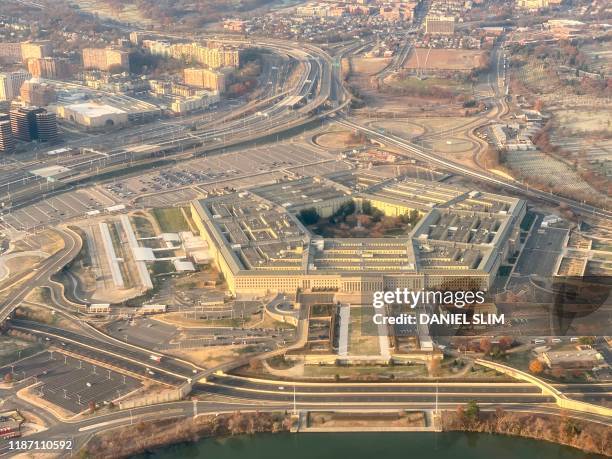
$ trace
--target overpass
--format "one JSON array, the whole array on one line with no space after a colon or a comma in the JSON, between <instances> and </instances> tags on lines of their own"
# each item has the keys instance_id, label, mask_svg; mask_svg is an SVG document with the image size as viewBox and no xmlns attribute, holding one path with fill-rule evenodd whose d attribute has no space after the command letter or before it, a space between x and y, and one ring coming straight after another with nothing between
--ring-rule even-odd
<instances>
[{"instance_id":1,"label":"overpass","mask_svg":"<svg viewBox=\"0 0 612 459\"><path fill-rule=\"evenodd\" d=\"M370 139L376 140L380 143L398 148L411 158L417 158L468 178L501 188L506 191L515 193L548 203L556 206L563 202L572 210L579 214L596 218L608 223L612 222L612 211L595 207L566 198L530 188L516 181L504 180L498 176L483 171L479 171L452 161L428 151L406 140L392 134L382 133L371 128L345 118L335 117L336 122L350 129L357 130L367 134Z\"/></svg>"},{"instance_id":2,"label":"overpass","mask_svg":"<svg viewBox=\"0 0 612 459\"><path fill-rule=\"evenodd\" d=\"M11 291L0 304L0 327L12 313L34 288L48 284L52 276L60 271L65 266L74 259L81 249L82 243L80 237L68 229L53 229L54 232L58 233L64 242L64 247L50 257L43 261L32 276L15 285L10 287Z\"/></svg>"}]
</instances>

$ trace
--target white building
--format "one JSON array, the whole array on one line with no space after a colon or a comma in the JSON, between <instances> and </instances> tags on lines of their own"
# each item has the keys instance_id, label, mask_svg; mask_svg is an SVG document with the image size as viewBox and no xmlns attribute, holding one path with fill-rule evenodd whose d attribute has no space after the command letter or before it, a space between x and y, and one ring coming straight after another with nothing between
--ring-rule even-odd
<instances>
[{"instance_id":1,"label":"white building","mask_svg":"<svg viewBox=\"0 0 612 459\"><path fill-rule=\"evenodd\" d=\"M128 112L106 104L91 102L86 102L57 107L57 113L58 117L76 124L89 128L106 128L120 126L124 125L128 123Z\"/></svg>"},{"instance_id":2,"label":"white building","mask_svg":"<svg viewBox=\"0 0 612 459\"><path fill-rule=\"evenodd\" d=\"M198 110L204 109L220 101L219 92L205 92L207 93L187 98L177 98L172 102L170 107L173 112L180 114L187 113Z\"/></svg>"}]
</instances>

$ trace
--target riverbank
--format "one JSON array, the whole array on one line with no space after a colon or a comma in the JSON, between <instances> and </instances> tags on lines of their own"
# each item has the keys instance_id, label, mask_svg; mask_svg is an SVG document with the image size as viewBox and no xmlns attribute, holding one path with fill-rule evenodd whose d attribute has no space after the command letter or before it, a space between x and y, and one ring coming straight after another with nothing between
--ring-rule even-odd
<instances>
[{"instance_id":1,"label":"riverbank","mask_svg":"<svg viewBox=\"0 0 612 459\"><path fill-rule=\"evenodd\" d=\"M174 444L181 443L195 442L203 438L232 436L246 434L288 432L291 426L290 417L283 412L275 413L243 413L237 412L232 414L208 415L200 415L195 418L178 418L147 422L140 422L132 426L127 426L106 431L93 437L80 452L81 456L93 459L125 458Z\"/></svg>"},{"instance_id":2,"label":"riverbank","mask_svg":"<svg viewBox=\"0 0 612 459\"><path fill-rule=\"evenodd\" d=\"M498 434L528 438L550 442L572 447L588 453L600 454L612 457L612 427L592 422L581 421L566 415L557 416L519 412L512 412L499 409L494 412L480 412L477 406L469 404L465 407L460 407L455 411L445 411L441 417L441 427L443 431L462 431Z\"/></svg>"},{"instance_id":3,"label":"riverbank","mask_svg":"<svg viewBox=\"0 0 612 459\"><path fill-rule=\"evenodd\" d=\"M190 444L206 438L228 437L246 434L288 432L291 426L291 417L283 412L271 413L237 413L232 414L210 415L201 415L194 419L170 419L161 421L145 422L105 432L92 438L82 451L82 457L95 458L123 458L160 449L165 449L171 445L186 443ZM612 456L612 429L608 426L580 421L564 416L508 412L501 410L494 412L479 412L461 407L456 411L446 411L440 414L443 433L428 435L442 435L446 433L459 432L489 433L526 438L560 444L590 453ZM406 433L407 438L415 433Z\"/></svg>"}]
</instances>

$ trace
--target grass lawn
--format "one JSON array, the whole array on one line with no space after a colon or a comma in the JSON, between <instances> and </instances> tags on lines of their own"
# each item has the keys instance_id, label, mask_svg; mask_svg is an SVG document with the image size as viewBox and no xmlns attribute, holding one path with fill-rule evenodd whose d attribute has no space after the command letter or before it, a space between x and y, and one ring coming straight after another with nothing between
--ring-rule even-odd
<instances>
[{"instance_id":1,"label":"grass lawn","mask_svg":"<svg viewBox=\"0 0 612 459\"><path fill-rule=\"evenodd\" d=\"M135 215L130 218L131 222L135 229L138 237L140 238L155 237L156 235L152 225L150 221L146 217Z\"/></svg>"},{"instance_id":2,"label":"grass lawn","mask_svg":"<svg viewBox=\"0 0 612 459\"><path fill-rule=\"evenodd\" d=\"M426 377L427 373L425 365L414 364L416 365L375 366L331 366L305 365L303 376L306 378L333 378L337 375L342 378L350 378L378 377L391 379L391 374L395 379L410 378L417 378Z\"/></svg>"},{"instance_id":3,"label":"grass lawn","mask_svg":"<svg viewBox=\"0 0 612 459\"><path fill-rule=\"evenodd\" d=\"M372 319L374 311L373 307L352 307L351 311L349 329L349 339L348 350L350 355L376 355L380 353L379 345L378 330Z\"/></svg>"},{"instance_id":4,"label":"grass lawn","mask_svg":"<svg viewBox=\"0 0 612 459\"><path fill-rule=\"evenodd\" d=\"M43 346L37 343L36 344L10 337L0 337L0 365L5 365L15 361L21 358L22 359L42 350Z\"/></svg>"},{"instance_id":5,"label":"grass lawn","mask_svg":"<svg viewBox=\"0 0 612 459\"><path fill-rule=\"evenodd\" d=\"M435 93L436 89L441 89L452 92L457 95L471 93L471 86L467 84L451 79L435 78L420 79L415 77L409 77L402 79L393 81L390 85L416 95L421 94L425 95L431 92Z\"/></svg>"},{"instance_id":6,"label":"grass lawn","mask_svg":"<svg viewBox=\"0 0 612 459\"><path fill-rule=\"evenodd\" d=\"M182 231L189 231L189 226L182 213L180 208L159 208L152 211L159 224L162 231L167 232L174 233Z\"/></svg>"}]
</instances>

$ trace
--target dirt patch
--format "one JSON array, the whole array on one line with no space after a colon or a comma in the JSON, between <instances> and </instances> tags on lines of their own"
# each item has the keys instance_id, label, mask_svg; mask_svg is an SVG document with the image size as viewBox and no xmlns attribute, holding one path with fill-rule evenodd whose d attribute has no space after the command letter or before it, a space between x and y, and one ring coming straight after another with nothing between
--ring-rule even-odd
<instances>
[{"instance_id":1,"label":"dirt patch","mask_svg":"<svg viewBox=\"0 0 612 459\"><path fill-rule=\"evenodd\" d=\"M308 419L308 427L324 427L328 428L339 427L364 427L368 428L375 427L426 427L426 420L425 413L420 412L375 413L343 413L321 412L310 412Z\"/></svg>"},{"instance_id":2,"label":"dirt patch","mask_svg":"<svg viewBox=\"0 0 612 459\"><path fill-rule=\"evenodd\" d=\"M404 66L406 69L418 69L422 70L427 69L438 70L461 71L467 71L481 66L485 63L486 53L481 51L457 49L444 49L416 48L410 54Z\"/></svg>"},{"instance_id":3,"label":"dirt patch","mask_svg":"<svg viewBox=\"0 0 612 459\"><path fill-rule=\"evenodd\" d=\"M348 131L333 131L318 135L313 139L316 144L324 148L331 150L340 150L348 148L351 148L363 145L363 140L360 136Z\"/></svg>"},{"instance_id":4,"label":"dirt patch","mask_svg":"<svg viewBox=\"0 0 612 459\"><path fill-rule=\"evenodd\" d=\"M244 345L238 346L229 346L184 350L171 350L165 351L165 353L187 360L199 366L207 368L212 368L231 361L257 353L253 346Z\"/></svg>"}]
</instances>

